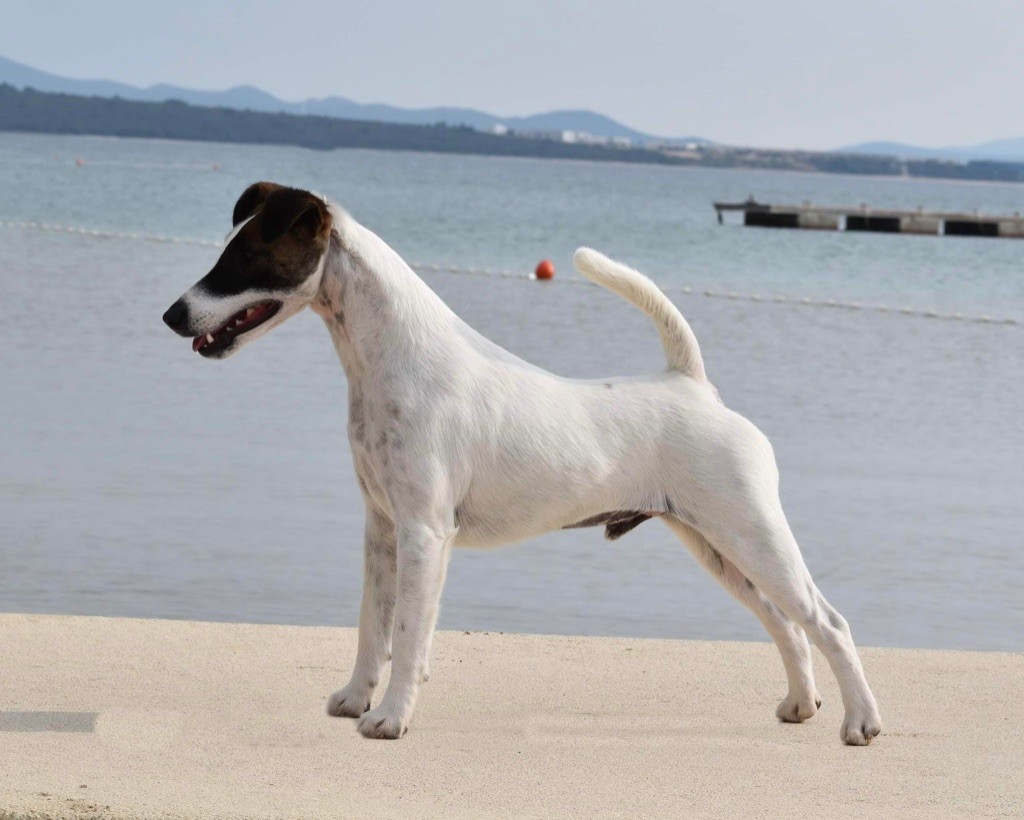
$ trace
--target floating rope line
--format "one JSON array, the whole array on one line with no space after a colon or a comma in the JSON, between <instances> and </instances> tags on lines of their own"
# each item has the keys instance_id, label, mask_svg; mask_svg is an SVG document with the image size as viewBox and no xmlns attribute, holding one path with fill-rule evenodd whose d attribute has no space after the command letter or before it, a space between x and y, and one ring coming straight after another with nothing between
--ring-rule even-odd
<instances>
[{"instance_id":1,"label":"floating rope line","mask_svg":"<svg viewBox=\"0 0 1024 820\"><path fill-rule=\"evenodd\" d=\"M1013 318L996 318L985 315L970 315L957 312L949 313L934 310L808 297L773 296L709 289L701 290L686 286L670 286L662 288L666 293L678 292L683 294L735 301L791 305L852 311L871 312L927 319L993 325L1024 326L1024 320ZM0 221L0 227L75 235L93 238L122 240L212 248L221 248L224 242L130 232L116 232L37 222ZM411 261L410 266L418 271L496 278L534 280L535 274L483 268L468 268ZM556 280L571 285L590 285L589 281L578 277Z\"/></svg>"},{"instance_id":2,"label":"floating rope line","mask_svg":"<svg viewBox=\"0 0 1024 820\"><path fill-rule=\"evenodd\" d=\"M137 233L133 232L116 232L92 229L74 226L66 226L49 223L8 221L0 222L0 226L8 228L29 230L76 235L95 238L139 241L155 243L217 248L222 246L223 242Z\"/></svg>"}]
</instances>

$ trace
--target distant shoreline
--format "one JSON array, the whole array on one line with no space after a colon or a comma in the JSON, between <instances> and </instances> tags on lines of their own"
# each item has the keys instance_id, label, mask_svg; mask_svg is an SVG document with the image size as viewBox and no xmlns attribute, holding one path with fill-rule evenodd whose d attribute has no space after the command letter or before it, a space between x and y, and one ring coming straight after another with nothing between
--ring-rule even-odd
<instances>
[{"instance_id":1,"label":"distant shoreline","mask_svg":"<svg viewBox=\"0 0 1024 820\"><path fill-rule=\"evenodd\" d=\"M199 106L176 101L158 103L42 92L0 84L0 132L211 142L230 144L295 146L314 150L361 149L522 158L577 160L676 167L800 172L894 179L1024 183L1024 163L978 161L965 163L934 160L900 160L893 157L706 146L694 151L582 144L513 134L490 134L464 126L399 124Z\"/></svg>"},{"instance_id":2,"label":"distant shoreline","mask_svg":"<svg viewBox=\"0 0 1024 820\"><path fill-rule=\"evenodd\" d=\"M650 165L636 162L623 162L610 159L600 163L606 166L656 168L674 171L690 172L695 171L717 171L762 174L795 174L813 177L829 177L898 182L909 184L928 183L1017 187L1021 182L1007 180L943 178L935 177L906 177L882 174L831 172L812 170L737 166L733 167L673 164ZM0 135L71 137L100 141L136 140L148 143L221 145L227 147L241 144L272 148L297 148L301 150L316 151L302 146L280 143L253 144L211 139L207 140L160 137L135 137L103 134L0 130ZM594 161L585 159L480 154L456 154L425 149L397 152L423 155L468 157L492 160L584 163ZM369 147L328 149L332 151L362 151L372 153L396 153L387 149Z\"/></svg>"}]
</instances>

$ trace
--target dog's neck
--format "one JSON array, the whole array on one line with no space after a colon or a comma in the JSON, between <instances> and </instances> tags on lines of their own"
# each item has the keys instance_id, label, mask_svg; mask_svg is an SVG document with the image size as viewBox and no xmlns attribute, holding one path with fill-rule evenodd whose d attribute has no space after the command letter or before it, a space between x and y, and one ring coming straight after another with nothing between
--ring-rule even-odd
<instances>
[{"instance_id":1,"label":"dog's neck","mask_svg":"<svg viewBox=\"0 0 1024 820\"><path fill-rule=\"evenodd\" d=\"M319 290L310 307L324 319L349 381L361 381L369 375L384 378L396 367L408 367L408 362L450 334L453 342L459 335L456 330L459 320L393 250L377 236L359 224L341 209L331 204L333 224L329 245L325 255Z\"/></svg>"}]
</instances>

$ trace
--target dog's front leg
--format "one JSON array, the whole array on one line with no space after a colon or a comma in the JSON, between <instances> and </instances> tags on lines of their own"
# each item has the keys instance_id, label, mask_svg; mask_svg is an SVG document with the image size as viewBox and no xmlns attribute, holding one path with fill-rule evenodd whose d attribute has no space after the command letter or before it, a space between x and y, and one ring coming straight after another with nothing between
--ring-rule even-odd
<instances>
[{"instance_id":1,"label":"dog's front leg","mask_svg":"<svg viewBox=\"0 0 1024 820\"><path fill-rule=\"evenodd\" d=\"M328 713L335 716L358 717L369 710L372 695L390 656L393 618L397 585L396 576L396 535L394 525L370 503L367 502L364 542L364 581L359 623L357 656L352 676L348 684L330 696L327 708Z\"/></svg>"},{"instance_id":2,"label":"dog's front leg","mask_svg":"<svg viewBox=\"0 0 1024 820\"><path fill-rule=\"evenodd\" d=\"M393 739L401 737L407 730L414 711L419 689L428 668L428 656L455 530L436 525L416 524L398 526L397 582L398 592L392 640L393 654L391 679L381 704L362 715L357 728L365 737Z\"/></svg>"}]
</instances>

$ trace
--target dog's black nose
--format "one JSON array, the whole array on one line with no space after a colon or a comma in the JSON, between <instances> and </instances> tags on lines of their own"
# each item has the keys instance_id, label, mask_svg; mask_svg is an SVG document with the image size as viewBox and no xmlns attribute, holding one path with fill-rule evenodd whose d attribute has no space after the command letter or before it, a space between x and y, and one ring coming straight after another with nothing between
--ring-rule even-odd
<instances>
[{"instance_id":1,"label":"dog's black nose","mask_svg":"<svg viewBox=\"0 0 1024 820\"><path fill-rule=\"evenodd\" d=\"M185 331L188 318L188 308L183 300L178 300L164 313L163 318L164 323L172 330L181 335L188 335Z\"/></svg>"}]
</instances>

